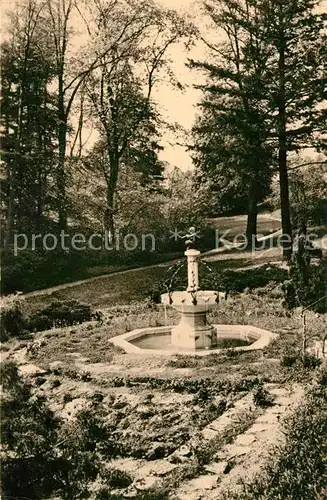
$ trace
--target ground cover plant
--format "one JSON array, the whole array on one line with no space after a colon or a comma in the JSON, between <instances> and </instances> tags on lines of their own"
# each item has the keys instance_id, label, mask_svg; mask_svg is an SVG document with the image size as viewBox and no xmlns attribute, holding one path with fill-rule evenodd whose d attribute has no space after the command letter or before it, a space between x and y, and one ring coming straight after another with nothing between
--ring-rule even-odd
<instances>
[{"instance_id":1,"label":"ground cover plant","mask_svg":"<svg viewBox=\"0 0 327 500\"><path fill-rule=\"evenodd\" d=\"M1 365L4 394L1 401L2 459L2 491L5 498L18 498L22 496L33 498L48 498L59 494L61 498L69 500L76 498L82 498L88 495L88 482L95 479L103 468L96 453L97 441L102 429L100 425L93 416L80 412L73 424L65 423L49 409L44 397L33 393L31 385L22 379L15 364L10 361Z\"/></svg>"}]
</instances>

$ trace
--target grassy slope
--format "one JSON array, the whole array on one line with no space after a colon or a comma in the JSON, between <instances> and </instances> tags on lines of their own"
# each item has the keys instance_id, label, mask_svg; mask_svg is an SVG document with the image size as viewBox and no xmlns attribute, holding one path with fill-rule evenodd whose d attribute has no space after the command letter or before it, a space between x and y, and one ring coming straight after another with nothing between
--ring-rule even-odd
<instances>
[{"instance_id":1,"label":"grassy slope","mask_svg":"<svg viewBox=\"0 0 327 500\"><path fill-rule=\"evenodd\" d=\"M89 304L96 308L101 308L111 306L118 304L129 304L132 302L146 299L149 295L150 290L154 288L166 275L168 269L171 264L167 263L158 266L140 270L135 269L127 273L117 274L110 276L103 277L93 281L79 284L62 289L46 295L35 295L25 298L32 309L37 309L43 307L47 302L51 302L55 299L60 300L64 300L75 299ZM216 270L232 269L249 265L248 259L227 259L215 261L209 265ZM181 272L185 273L185 268Z\"/></svg>"},{"instance_id":2,"label":"grassy slope","mask_svg":"<svg viewBox=\"0 0 327 500\"><path fill-rule=\"evenodd\" d=\"M222 233L229 231L226 235L226 239L229 240L233 239L237 235L244 234L246 229L247 217L246 215L237 215L239 216L225 217L220 217L210 220L210 225ZM258 214L258 220L257 229L258 235L267 235L276 231L280 229L281 225L280 219L276 216L277 217L269 217L269 214Z\"/></svg>"},{"instance_id":3,"label":"grassy slope","mask_svg":"<svg viewBox=\"0 0 327 500\"><path fill-rule=\"evenodd\" d=\"M78 280L85 280L135 268L167 262L182 256L181 252L160 253L156 252L150 253L140 252L136 254L132 252L124 257L120 255L114 256L108 254L109 261L103 253L96 258L90 253L91 262L85 255L80 261L73 258L71 263L67 262L67 258L58 257L50 255L53 259L45 263L43 257L38 258L35 252L30 252L25 256L20 252L17 258L11 257L4 268L3 279L3 289L5 293L17 290L25 292L31 292L74 282ZM226 239L232 239L238 234L244 234L246 223L246 216L237 216L213 219L211 226L218 229L221 234L226 230L231 230ZM278 219L270 218L265 215L259 215L258 222L258 233L263 234L269 234L278 229L280 224ZM245 265L253 259L252 255L248 253L243 256L238 250L235 256L231 254L231 258L239 259L246 262L239 263ZM223 258L229 260L229 254L219 256L219 260ZM210 242L214 247L214 241ZM257 254L255 259L260 258Z\"/></svg>"}]
</instances>

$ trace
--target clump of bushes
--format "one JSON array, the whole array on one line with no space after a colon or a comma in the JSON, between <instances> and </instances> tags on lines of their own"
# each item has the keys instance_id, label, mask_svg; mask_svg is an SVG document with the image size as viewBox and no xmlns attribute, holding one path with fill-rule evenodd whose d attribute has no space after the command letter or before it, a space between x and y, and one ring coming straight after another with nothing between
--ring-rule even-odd
<instances>
[{"instance_id":1,"label":"clump of bushes","mask_svg":"<svg viewBox=\"0 0 327 500\"><path fill-rule=\"evenodd\" d=\"M309 308L318 313L325 313L327 310L327 302L325 297L326 291L327 262L322 261L317 265L312 265L309 253L304 250L302 253L298 252L294 255L290 267L288 279L285 280L282 287L284 294L284 304L286 308L291 309L298 307Z\"/></svg>"},{"instance_id":2,"label":"clump of bushes","mask_svg":"<svg viewBox=\"0 0 327 500\"><path fill-rule=\"evenodd\" d=\"M0 365L2 386L1 402L2 418L2 447L1 451L2 467L2 491L4 498L60 498L67 500L82 498L94 498L93 494L96 488L110 493L110 489L127 487L134 481L129 474L116 468L107 468L104 463L120 453L112 436L112 428L105 423L107 412L106 408L101 402L93 400L91 407L80 411L70 421L57 417L49 408L44 398L34 394L32 386L20 376L17 366L12 362L5 362Z\"/></svg>"},{"instance_id":3,"label":"clump of bushes","mask_svg":"<svg viewBox=\"0 0 327 500\"><path fill-rule=\"evenodd\" d=\"M22 305L18 295L12 295L1 298L1 311L0 334L0 338L1 342L5 342L12 336L21 338L25 336L27 329L27 323L26 318L23 312Z\"/></svg>"},{"instance_id":4,"label":"clump of bushes","mask_svg":"<svg viewBox=\"0 0 327 500\"><path fill-rule=\"evenodd\" d=\"M300 350L296 348L293 346L287 346L281 354L280 361L281 366L286 367L291 367L300 359L301 353L300 355Z\"/></svg>"},{"instance_id":5,"label":"clump of bushes","mask_svg":"<svg viewBox=\"0 0 327 500\"><path fill-rule=\"evenodd\" d=\"M301 367L309 369L314 369L321 365L321 359L320 359L313 355L308 353L303 353L301 349L298 346L290 344L292 345L286 345L281 351L281 355L280 360L281 366L288 368L294 367L297 368Z\"/></svg>"},{"instance_id":6,"label":"clump of bushes","mask_svg":"<svg viewBox=\"0 0 327 500\"><path fill-rule=\"evenodd\" d=\"M197 392L193 398L193 404L202 404L212 400L213 398L213 396L209 388L203 387Z\"/></svg>"},{"instance_id":7,"label":"clump of bushes","mask_svg":"<svg viewBox=\"0 0 327 500\"><path fill-rule=\"evenodd\" d=\"M287 278L287 270L272 266L265 266L259 268L241 271L231 270L226 270L222 273L224 277L225 289L232 292L242 292L246 289L262 288L272 282L276 283L281 283Z\"/></svg>"},{"instance_id":8,"label":"clump of bushes","mask_svg":"<svg viewBox=\"0 0 327 500\"><path fill-rule=\"evenodd\" d=\"M273 401L274 399L267 389L266 389L261 385L258 386L258 387L254 389L253 394L253 401L256 406L263 408L273 405Z\"/></svg>"},{"instance_id":9,"label":"clump of bushes","mask_svg":"<svg viewBox=\"0 0 327 500\"><path fill-rule=\"evenodd\" d=\"M5 297L2 301L2 319L0 328L1 340L3 342L13 337L23 338L31 332L41 331L57 327L65 327L93 320L102 320L101 315L98 311L93 312L91 307L87 304L82 303L76 300L60 301L56 301L36 312L28 315L23 306L23 301L19 300L19 295Z\"/></svg>"},{"instance_id":10,"label":"clump of bushes","mask_svg":"<svg viewBox=\"0 0 327 500\"><path fill-rule=\"evenodd\" d=\"M101 478L104 480L105 484L112 488L125 488L129 486L133 481L132 477L125 471L112 467L104 470L101 474Z\"/></svg>"},{"instance_id":11,"label":"clump of bushes","mask_svg":"<svg viewBox=\"0 0 327 500\"><path fill-rule=\"evenodd\" d=\"M70 300L66 301L55 301L43 309L37 312L30 317L28 323L28 329L31 331L41 331L49 329L53 327L65 327L92 320L94 316L91 308L88 304L84 304L76 300Z\"/></svg>"}]
</instances>

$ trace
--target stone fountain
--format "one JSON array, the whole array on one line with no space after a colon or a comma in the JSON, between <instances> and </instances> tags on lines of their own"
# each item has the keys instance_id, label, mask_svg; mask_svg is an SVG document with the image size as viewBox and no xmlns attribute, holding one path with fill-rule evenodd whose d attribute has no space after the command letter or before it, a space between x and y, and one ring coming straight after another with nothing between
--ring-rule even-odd
<instances>
[{"instance_id":1,"label":"stone fountain","mask_svg":"<svg viewBox=\"0 0 327 500\"><path fill-rule=\"evenodd\" d=\"M267 345L271 339L275 337L275 333L250 325L237 325L209 324L207 314L219 300L219 291L207 290L201 290L199 286L199 277L198 266L201 253L194 248L196 235L195 228L190 228L187 238L185 256L187 260L187 270L188 284L185 291L169 291L161 295L161 301L165 308L170 305L182 315L177 325L167 325L160 327L152 327L137 329L110 339L113 344L121 348L128 353L141 353L165 355L178 353L204 355L226 349L217 347L220 341L236 341L235 350L250 350L261 349Z\"/></svg>"},{"instance_id":2,"label":"stone fountain","mask_svg":"<svg viewBox=\"0 0 327 500\"><path fill-rule=\"evenodd\" d=\"M199 285L198 262L200 255L198 250L189 247L185 252L187 260L187 267L188 285L186 291L181 291L169 292L161 295L161 300L163 304L170 305L182 314L179 324L171 329L171 345L184 349L193 349L191 350L213 348L217 343L217 332L214 326L208 324L207 314L218 300L218 293L214 291L200 290Z\"/></svg>"}]
</instances>

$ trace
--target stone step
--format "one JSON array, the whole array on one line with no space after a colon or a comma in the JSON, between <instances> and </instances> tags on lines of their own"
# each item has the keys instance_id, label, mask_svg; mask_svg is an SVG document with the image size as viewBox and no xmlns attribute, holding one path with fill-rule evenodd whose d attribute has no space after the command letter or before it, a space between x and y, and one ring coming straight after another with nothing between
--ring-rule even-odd
<instances>
[{"instance_id":1,"label":"stone step","mask_svg":"<svg viewBox=\"0 0 327 500\"><path fill-rule=\"evenodd\" d=\"M197 481L193 480L183 483L176 493L176 499L181 500L185 498L194 499L216 500L220 498L220 493L225 492L232 485L243 479L251 477L255 473L259 471L271 445L283 438L279 424L280 416L286 414L297 405L303 396L303 389L298 385L294 385L293 390L288 391L284 387L280 392L278 386L272 387L264 387L271 392L274 390L276 397L274 406L266 409L263 415L259 416L251 426L242 434L237 436L233 443L224 446L216 453L216 459L209 464L205 466L205 470L212 475L206 484L214 486L205 488L201 484L202 477ZM285 397L285 393L289 394L288 398ZM252 395L248 394L249 400Z\"/></svg>"},{"instance_id":2,"label":"stone step","mask_svg":"<svg viewBox=\"0 0 327 500\"><path fill-rule=\"evenodd\" d=\"M273 444L279 443L285 437L281 431L278 416L273 407L266 410L264 414L258 418L254 424L242 435L237 437L234 443L226 447L225 452L229 449L229 453L225 454L224 460L232 460L235 456L235 465L231 469L229 473L220 475L220 480L215 488L207 494L206 500L215 500L232 488L238 489L245 477L250 481L255 474L259 472L264 462L269 456L269 450ZM295 410L305 392L300 386L296 385L288 400L281 396L274 401L279 407L279 412L283 417Z\"/></svg>"}]
</instances>

